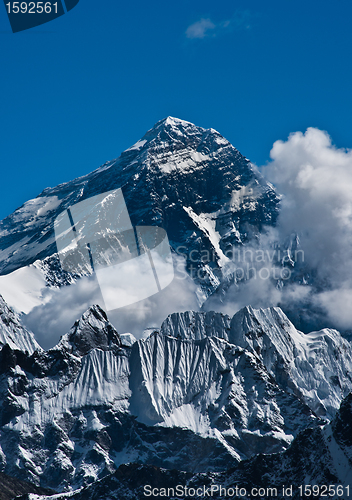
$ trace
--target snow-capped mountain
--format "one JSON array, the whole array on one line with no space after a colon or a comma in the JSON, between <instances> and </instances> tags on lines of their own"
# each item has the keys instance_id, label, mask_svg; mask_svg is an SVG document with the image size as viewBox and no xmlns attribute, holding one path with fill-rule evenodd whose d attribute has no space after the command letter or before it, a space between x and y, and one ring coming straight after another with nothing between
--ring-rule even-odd
<instances>
[{"instance_id":1,"label":"snow-capped mountain","mask_svg":"<svg viewBox=\"0 0 352 500\"><path fill-rule=\"evenodd\" d=\"M79 202L93 196L113 189L122 188L132 224L136 226L155 225L165 229L174 252L185 257L188 271L197 282L201 281L204 299L220 284L222 274L221 270L230 259L224 254L231 249L233 244L244 244L257 238L265 225L273 225L277 219L279 198L274 189L229 142L213 129L204 129L182 120L169 117L158 123L140 140L115 160L108 162L93 172L70 182L46 189L36 198L28 201L0 223L0 290L12 306L21 311L28 312L42 301L41 295L45 285L59 286L71 283L77 278L62 270L59 264L54 235L54 220L62 211ZM83 275L91 272L89 267L80 270L77 274Z\"/></svg>"},{"instance_id":2,"label":"snow-capped mountain","mask_svg":"<svg viewBox=\"0 0 352 500\"><path fill-rule=\"evenodd\" d=\"M123 463L134 462L194 472L221 471L259 453L273 453L285 450L301 431L321 425L338 410L341 401L352 388L352 356L350 344L335 331L324 330L306 336L297 331L280 309L256 310L249 308L239 311L233 318L217 313L190 312L172 315L165 320L159 331L154 331L147 339L135 341L131 335L119 335L99 306L92 306L52 350L30 353L5 345L1 351L1 462L4 473L61 491L85 485L115 471Z\"/></svg>"}]
</instances>

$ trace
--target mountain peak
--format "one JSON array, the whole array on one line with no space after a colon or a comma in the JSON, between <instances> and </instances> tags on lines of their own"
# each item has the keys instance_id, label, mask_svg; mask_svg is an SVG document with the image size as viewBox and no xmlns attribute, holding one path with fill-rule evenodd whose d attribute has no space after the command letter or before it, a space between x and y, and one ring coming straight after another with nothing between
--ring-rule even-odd
<instances>
[{"instance_id":1,"label":"mountain peak","mask_svg":"<svg viewBox=\"0 0 352 500\"><path fill-rule=\"evenodd\" d=\"M198 151L203 151L204 145L207 152L215 151L225 146L230 146L235 150L225 138L213 128L207 129L197 126L190 122L170 116L159 121L133 146L126 151L137 149L141 150L147 148L154 154L162 148L167 150L170 145L172 154L177 150L186 148L190 151Z\"/></svg>"},{"instance_id":2,"label":"mountain peak","mask_svg":"<svg viewBox=\"0 0 352 500\"><path fill-rule=\"evenodd\" d=\"M67 334L63 335L57 347L63 346L74 354L82 356L86 355L91 350L97 348L104 350L109 350L114 347L120 347L121 341L119 336L116 330L108 320L106 314L99 305L93 305L75 322L71 329Z\"/></svg>"},{"instance_id":3,"label":"mountain peak","mask_svg":"<svg viewBox=\"0 0 352 500\"><path fill-rule=\"evenodd\" d=\"M197 126L190 122L170 116L169 116L159 121L150 129L146 132L144 136L133 145L122 153L122 156L133 154L138 154L143 153L147 149L153 154L156 148L157 151L170 145L175 145L175 143L179 143L179 147L191 146L191 148L196 148L201 141L204 135L211 130L214 133L221 137L219 133L212 129L208 131L207 130ZM190 142L189 138L193 138Z\"/></svg>"},{"instance_id":4,"label":"mountain peak","mask_svg":"<svg viewBox=\"0 0 352 500\"><path fill-rule=\"evenodd\" d=\"M171 140L181 140L183 136L193 136L195 135L201 137L206 131L206 129L197 126L190 122L177 118L169 116L159 121L149 130L146 133L142 138L141 141L147 141L148 143L156 139L158 141L169 142L171 138Z\"/></svg>"},{"instance_id":5,"label":"mountain peak","mask_svg":"<svg viewBox=\"0 0 352 500\"><path fill-rule=\"evenodd\" d=\"M161 120L155 124L155 127L159 125L159 124L163 124L165 126L190 126L194 127L195 125L192 123L185 120L180 119L172 116L169 116Z\"/></svg>"}]
</instances>

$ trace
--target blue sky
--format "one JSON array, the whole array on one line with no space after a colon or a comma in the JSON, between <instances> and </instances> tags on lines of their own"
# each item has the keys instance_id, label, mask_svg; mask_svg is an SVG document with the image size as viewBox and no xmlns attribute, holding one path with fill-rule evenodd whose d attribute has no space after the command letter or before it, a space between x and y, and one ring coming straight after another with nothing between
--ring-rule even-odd
<instances>
[{"instance_id":1,"label":"blue sky","mask_svg":"<svg viewBox=\"0 0 352 500\"><path fill-rule=\"evenodd\" d=\"M1 123L1 189L0 220L48 186L53 186L92 171L106 161L116 157L135 142L157 121L170 114L204 127L214 127L246 156L259 165L266 164L274 140L286 140L289 133L314 127L328 131L337 147L352 148L351 73L352 34L351 29L352 7L350 0L325 1L275 0L217 1L179 0L175 2L131 2L80 0L78 6L57 20L27 31L12 34L4 6L0 9Z\"/></svg>"}]
</instances>

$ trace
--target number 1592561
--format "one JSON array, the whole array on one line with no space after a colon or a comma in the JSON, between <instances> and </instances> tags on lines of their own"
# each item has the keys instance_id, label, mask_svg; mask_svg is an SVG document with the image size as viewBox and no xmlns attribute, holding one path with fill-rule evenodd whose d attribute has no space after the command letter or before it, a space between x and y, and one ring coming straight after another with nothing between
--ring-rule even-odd
<instances>
[{"instance_id":1,"label":"number 1592561","mask_svg":"<svg viewBox=\"0 0 352 500\"><path fill-rule=\"evenodd\" d=\"M43 1L35 2L18 2L10 2L6 4L7 10L9 14L28 14L26 13L33 14L40 14L45 13L49 14L53 12L54 13L58 13L58 6L57 2L53 3L49 2L41 2Z\"/></svg>"}]
</instances>

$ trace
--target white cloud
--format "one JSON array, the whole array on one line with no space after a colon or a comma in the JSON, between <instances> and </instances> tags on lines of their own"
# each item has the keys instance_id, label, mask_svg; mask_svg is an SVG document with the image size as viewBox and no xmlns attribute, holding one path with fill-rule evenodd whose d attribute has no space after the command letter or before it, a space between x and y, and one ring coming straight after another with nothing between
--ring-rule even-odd
<instances>
[{"instance_id":1,"label":"white cloud","mask_svg":"<svg viewBox=\"0 0 352 500\"><path fill-rule=\"evenodd\" d=\"M270 153L271 162L261 169L266 178L273 183L282 196L281 209L277 227L269 229L260 238L259 247L247 247L247 259L239 264L245 269L249 267L255 270L256 278L243 283L230 286L225 297L217 293L207 301L206 308L213 309L233 314L242 307L249 304L255 307L281 306L310 328L332 325L341 330L352 331L352 150L335 148L328 133L314 128L308 128L305 133L297 132L291 134L286 141L276 141ZM256 264L250 257L258 252L259 248L270 257L274 247L273 242L288 242L294 233L299 235L300 247L304 253L304 263L301 255L297 260L302 263L291 271L297 270L297 282L283 279L280 286L272 279L260 279L260 267L266 268L262 276L276 271L275 264L270 258ZM310 273L306 278L307 282L303 280L304 273Z\"/></svg>"},{"instance_id":2,"label":"white cloud","mask_svg":"<svg viewBox=\"0 0 352 500\"><path fill-rule=\"evenodd\" d=\"M237 11L232 18L227 20L214 23L211 19L207 18L202 18L198 21L192 24L187 28L186 33L186 37L190 39L203 39L210 36L213 37L217 35L221 32L227 31L231 31L234 29L249 29L250 27L249 18L250 20L250 14L247 10L245 11Z\"/></svg>"},{"instance_id":3,"label":"white cloud","mask_svg":"<svg viewBox=\"0 0 352 500\"><path fill-rule=\"evenodd\" d=\"M297 231L304 251L306 263L316 270L318 283L328 290L315 296L315 302L326 310L331 320L340 328L352 328L352 320L351 308L352 286L352 150L339 149L334 146L328 133L315 128L308 128L305 133L297 132L290 134L287 141L275 141L270 154L272 160L263 170L266 177L275 184L279 192L283 194L282 206L279 222L279 228L283 237Z\"/></svg>"},{"instance_id":4,"label":"white cloud","mask_svg":"<svg viewBox=\"0 0 352 500\"><path fill-rule=\"evenodd\" d=\"M352 288L342 288L320 293L315 298L315 302L326 310L331 320L338 328L350 331L352 326Z\"/></svg>"},{"instance_id":5,"label":"white cloud","mask_svg":"<svg viewBox=\"0 0 352 500\"><path fill-rule=\"evenodd\" d=\"M88 277L83 277L74 284L56 289L47 288L44 293L44 303L35 307L26 315L22 316L23 324L33 332L40 345L47 350L57 344L60 337L68 331L76 320L93 304L98 304L106 311L104 302L96 275ZM196 297L196 286L185 271L185 262L180 256L175 259L175 278L170 285L160 292L131 306L123 307L107 312L109 320L117 329L119 333L131 332L136 338L141 338L145 328L150 326L159 327L169 313L182 311L199 309Z\"/></svg>"},{"instance_id":6,"label":"white cloud","mask_svg":"<svg viewBox=\"0 0 352 500\"><path fill-rule=\"evenodd\" d=\"M205 36L209 36L209 32L213 31L216 27L216 25L209 19L205 19L203 18L189 26L186 31L186 37L192 39L201 39L205 37Z\"/></svg>"},{"instance_id":7,"label":"white cloud","mask_svg":"<svg viewBox=\"0 0 352 500\"><path fill-rule=\"evenodd\" d=\"M35 334L36 339L44 349L52 348L59 340L60 336L68 332L75 321L93 304L99 304L104 310L104 304L98 284L95 275L88 277L83 277L74 284L56 289L46 289L44 293L45 297L44 303L35 307L26 315L22 315L22 323Z\"/></svg>"},{"instance_id":8,"label":"white cloud","mask_svg":"<svg viewBox=\"0 0 352 500\"><path fill-rule=\"evenodd\" d=\"M216 293L209 298L204 306L205 310L214 310L232 315L245 306L250 305L255 308L266 308L272 306L279 306L287 310L288 305L290 310L293 304L297 305L306 303L312 290L311 286L298 284L290 279L294 269L290 267L282 267L281 261L287 262L288 254L283 248L275 247L282 237L278 228L267 227L258 240L253 245L248 244L244 247L237 247L238 254L235 250L231 261L227 263L227 273L235 276L237 281L232 284L226 289L226 293ZM293 261L299 264L301 255L299 254Z\"/></svg>"},{"instance_id":9,"label":"white cloud","mask_svg":"<svg viewBox=\"0 0 352 500\"><path fill-rule=\"evenodd\" d=\"M170 314L174 312L180 312L190 310L199 310L199 306L196 297L196 286L190 278L182 279L176 276L172 283L162 291L136 304L112 311L107 312L108 318L120 333L127 332L132 333L137 338L142 338L144 330L149 327L160 327L164 319Z\"/></svg>"}]
</instances>

